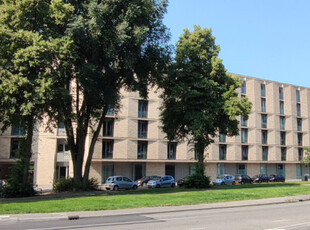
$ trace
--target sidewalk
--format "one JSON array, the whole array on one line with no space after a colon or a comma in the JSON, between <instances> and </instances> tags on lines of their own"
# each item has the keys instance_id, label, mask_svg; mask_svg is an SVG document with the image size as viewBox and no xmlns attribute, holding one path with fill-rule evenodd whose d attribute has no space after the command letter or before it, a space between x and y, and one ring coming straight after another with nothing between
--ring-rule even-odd
<instances>
[{"instance_id":1,"label":"sidewalk","mask_svg":"<svg viewBox=\"0 0 310 230\"><path fill-rule=\"evenodd\" d=\"M88 218L102 216L130 215L143 214L150 214L168 212L176 212L198 210L228 208L241 207L250 206L267 205L294 202L310 201L310 195L300 195L298 196L293 196L272 198L253 200L236 201L220 203L214 203L193 205L175 206L158 207L148 208L124 209L113 210L97 211L66 212L62 213L50 213L28 214L20 214L4 215L0 215L0 221L35 221L52 220L56 220L72 218Z\"/></svg>"}]
</instances>

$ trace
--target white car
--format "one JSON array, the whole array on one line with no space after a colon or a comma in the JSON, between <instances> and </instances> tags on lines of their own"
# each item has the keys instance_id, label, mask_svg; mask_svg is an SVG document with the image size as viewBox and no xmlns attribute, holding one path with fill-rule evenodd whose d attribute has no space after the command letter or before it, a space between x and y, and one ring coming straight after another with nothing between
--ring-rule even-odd
<instances>
[{"instance_id":1,"label":"white car","mask_svg":"<svg viewBox=\"0 0 310 230\"><path fill-rule=\"evenodd\" d=\"M214 184L212 185L231 185L235 184L235 177L233 175L227 174L222 175L219 176L215 179L214 179L212 183Z\"/></svg>"},{"instance_id":2,"label":"white car","mask_svg":"<svg viewBox=\"0 0 310 230\"><path fill-rule=\"evenodd\" d=\"M157 180L150 180L147 184L148 188L153 188L170 187L175 187L175 181L173 177L171 176L164 176L159 179Z\"/></svg>"}]
</instances>

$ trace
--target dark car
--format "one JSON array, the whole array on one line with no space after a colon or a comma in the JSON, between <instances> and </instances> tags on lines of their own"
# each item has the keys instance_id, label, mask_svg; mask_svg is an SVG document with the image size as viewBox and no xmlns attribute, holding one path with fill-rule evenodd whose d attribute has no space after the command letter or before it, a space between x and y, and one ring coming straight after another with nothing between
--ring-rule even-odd
<instances>
[{"instance_id":1,"label":"dark car","mask_svg":"<svg viewBox=\"0 0 310 230\"><path fill-rule=\"evenodd\" d=\"M253 183L256 183L269 182L269 178L268 175L264 174L261 174L257 175L253 177L252 176Z\"/></svg>"},{"instance_id":2,"label":"dark car","mask_svg":"<svg viewBox=\"0 0 310 230\"><path fill-rule=\"evenodd\" d=\"M235 180L236 184L244 184L249 183L249 184L253 183L252 177L251 179L248 175L241 175L239 174L235 176Z\"/></svg>"},{"instance_id":3,"label":"dark car","mask_svg":"<svg viewBox=\"0 0 310 230\"><path fill-rule=\"evenodd\" d=\"M271 176L270 174L269 181L272 182L285 182L285 177L282 175L276 175L272 174Z\"/></svg>"},{"instance_id":4,"label":"dark car","mask_svg":"<svg viewBox=\"0 0 310 230\"><path fill-rule=\"evenodd\" d=\"M146 187L147 183L151 180L158 180L162 177L158 176L145 176L140 179L136 181L139 187L140 186Z\"/></svg>"}]
</instances>

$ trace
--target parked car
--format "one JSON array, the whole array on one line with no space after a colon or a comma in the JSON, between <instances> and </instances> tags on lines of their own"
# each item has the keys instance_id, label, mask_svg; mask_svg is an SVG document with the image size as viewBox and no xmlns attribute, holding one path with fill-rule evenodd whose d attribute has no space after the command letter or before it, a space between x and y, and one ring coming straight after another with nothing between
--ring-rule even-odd
<instances>
[{"instance_id":1,"label":"parked car","mask_svg":"<svg viewBox=\"0 0 310 230\"><path fill-rule=\"evenodd\" d=\"M140 179L136 181L138 185L138 186L142 186L145 187L150 180L158 180L162 177L158 176L145 176Z\"/></svg>"},{"instance_id":2,"label":"parked car","mask_svg":"<svg viewBox=\"0 0 310 230\"><path fill-rule=\"evenodd\" d=\"M121 176L111 176L109 177L108 177L105 184L104 185L105 189L110 190L116 190L114 191L121 189L134 189L134 190L138 188L137 182L133 181L127 177Z\"/></svg>"},{"instance_id":3,"label":"parked car","mask_svg":"<svg viewBox=\"0 0 310 230\"><path fill-rule=\"evenodd\" d=\"M268 175L264 174L260 174L258 175L254 175L256 176L252 177L253 183L256 183L269 182L269 178Z\"/></svg>"},{"instance_id":4,"label":"parked car","mask_svg":"<svg viewBox=\"0 0 310 230\"><path fill-rule=\"evenodd\" d=\"M170 187L175 187L175 181L173 177L171 176L164 176L159 179L157 180L150 180L147 184L148 188L153 188Z\"/></svg>"},{"instance_id":5,"label":"parked car","mask_svg":"<svg viewBox=\"0 0 310 230\"><path fill-rule=\"evenodd\" d=\"M235 183L238 184L244 184L249 183L249 184L253 183L252 177L251 179L248 175L243 175L237 174L235 177Z\"/></svg>"},{"instance_id":6,"label":"parked car","mask_svg":"<svg viewBox=\"0 0 310 230\"><path fill-rule=\"evenodd\" d=\"M272 182L285 182L285 177L282 175L275 175L273 174L269 176L269 181Z\"/></svg>"},{"instance_id":7,"label":"parked car","mask_svg":"<svg viewBox=\"0 0 310 230\"><path fill-rule=\"evenodd\" d=\"M228 174L224 174L219 176L215 179L214 179L212 183L214 184L212 185L231 185L235 184L235 177L232 175Z\"/></svg>"}]
</instances>

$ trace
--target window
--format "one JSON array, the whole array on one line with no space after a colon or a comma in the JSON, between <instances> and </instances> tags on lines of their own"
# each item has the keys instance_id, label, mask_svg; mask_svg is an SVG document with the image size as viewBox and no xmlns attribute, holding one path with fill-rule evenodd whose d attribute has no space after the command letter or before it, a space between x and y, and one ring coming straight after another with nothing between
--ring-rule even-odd
<instances>
[{"instance_id":1,"label":"window","mask_svg":"<svg viewBox=\"0 0 310 230\"><path fill-rule=\"evenodd\" d=\"M241 129L241 142L243 143L247 143L248 141L248 130L246 129Z\"/></svg>"},{"instance_id":2,"label":"window","mask_svg":"<svg viewBox=\"0 0 310 230\"><path fill-rule=\"evenodd\" d=\"M147 159L147 150L148 142L144 141L138 141L138 154L137 158L140 159Z\"/></svg>"},{"instance_id":3,"label":"window","mask_svg":"<svg viewBox=\"0 0 310 230\"><path fill-rule=\"evenodd\" d=\"M238 167L238 174L245 175L247 174L246 164L239 164Z\"/></svg>"},{"instance_id":4,"label":"window","mask_svg":"<svg viewBox=\"0 0 310 230\"><path fill-rule=\"evenodd\" d=\"M282 101L280 101L280 114L284 114L284 102Z\"/></svg>"},{"instance_id":5,"label":"window","mask_svg":"<svg viewBox=\"0 0 310 230\"><path fill-rule=\"evenodd\" d=\"M282 145L286 145L286 132L280 132L280 144Z\"/></svg>"},{"instance_id":6,"label":"window","mask_svg":"<svg viewBox=\"0 0 310 230\"><path fill-rule=\"evenodd\" d=\"M177 143L175 142L169 142L167 146L167 159L171 159L172 160L176 159L176 151Z\"/></svg>"},{"instance_id":7,"label":"window","mask_svg":"<svg viewBox=\"0 0 310 230\"><path fill-rule=\"evenodd\" d=\"M296 102L299 103L300 103L300 90L296 90Z\"/></svg>"},{"instance_id":8,"label":"window","mask_svg":"<svg viewBox=\"0 0 310 230\"><path fill-rule=\"evenodd\" d=\"M10 158L19 158L21 149L21 143L23 139L21 138L12 138L11 141L10 154Z\"/></svg>"},{"instance_id":9,"label":"window","mask_svg":"<svg viewBox=\"0 0 310 230\"><path fill-rule=\"evenodd\" d=\"M266 130L262 130L262 144L267 144L268 136L268 131Z\"/></svg>"},{"instance_id":10,"label":"window","mask_svg":"<svg viewBox=\"0 0 310 230\"><path fill-rule=\"evenodd\" d=\"M64 152L69 151L69 146L66 139L57 139L57 152Z\"/></svg>"},{"instance_id":11,"label":"window","mask_svg":"<svg viewBox=\"0 0 310 230\"><path fill-rule=\"evenodd\" d=\"M139 100L138 109L138 117L141 118L147 118L148 116L148 101L144 100Z\"/></svg>"},{"instance_id":12,"label":"window","mask_svg":"<svg viewBox=\"0 0 310 230\"><path fill-rule=\"evenodd\" d=\"M111 159L113 158L113 154L114 142L113 140L103 140L102 153L102 158L107 159Z\"/></svg>"},{"instance_id":13,"label":"window","mask_svg":"<svg viewBox=\"0 0 310 230\"><path fill-rule=\"evenodd\" d=\"M227 146L225 145L219 145L219 160L226 160Z\"/></svg>"},{"instance_id":14,"label":"window","mask_svg":"<svg viewBox=\"0 0 310 230\"><path fill-rule=\"evenodd\" d=\"M219 142L226 142L226 135L224 134L220 134L219 137Z\"/></svg>"},{"instance_id":15,"label":"window","mask_svg":"<svg viewBox=\"0 0 310 230\"><path fill-rule=\"evenodd\" d=\"M198 153L199 155L198 150L196 142L195 145L194 149L195 153L194 152L195 156L195 160L198 160L199 158Z\"/></svg>"},{"instance_id":16,"label":"window","mask_svg":"<svg viewBox=\"0 0 310 230\"><path fill-rule=\"evenodd\" d=\"M301 118L297 118L297 129L298 131L302 131L302 119Z\"/></svg>"},{"instance_id":17,"label":"window","mask_svg":"<svg viewBox=\"0 0 310 230\"><path fill-rule=\"evenodd\" d=\"M262 160L264 161L268 161L268 147L267 146L263 146L262 149Z\"/></svg>"},{"instance_id":18,"label":"window","mask_svg":"<svg viewBox=\"0 0 310 230\"><path fill-rule=\"evenodd\" d=\"M243 81L243 83L241 89L241 94L246 94L246 81Z\"/></svg>"},{"instance_id":19,"label":"window","mask_svg":"<svg viewBox=\"0 0 310 230\"><path fill-rule=\"evenodd\" d=\"M266 85L265 84L261 84L261 97L265 97L266 95Z\"/></svg>"},{"instance_id":20,"label":"window","mask_svg":"<svg viewBox=\"0 0 310 230\"><path fill-rule=\"evenodd\" d=\"M246 127L247 125L247 119L246 121L242 115L241 117L241 126L242 126Z\"/></svg>"},{"instance_id":21,"label":"window","mask_svg":"<svg viewBox=\"0 0 310 230\"><path fill-rule=\"evenodd\" d=\"M24 128L23 128L19 125L12 125L11 130L11 136L25 136L26 134L26 132Z\"/></svg>"},{"instance_id":22,"label":"window","mask_svg":"<svg viewBox=\"0 0 310 230\"><path fill-rule=\"evenodd\" d=\"M115 175L114 170L114 164L112 163L103 163L102 166L102 183L104 184L109 176L111 176Z\"/></svg>"},{"instance_id":23,"label":"window","mask_svg":"<svg viewBox=\"0 0 310 230\"><path fill-rule=\"evenodd\" d=\"M261 127L263 128L267 128L267 115L266 114L262 114L261 117Z\"/></svg>"},{"instance_id":24,"label":"window","mask_svg":"<svg viewBox=\"0 0 310 230\"><path fill-rule=\"evenodd\" d=\"M267 172L267 165L265 164L260 164L260 174L265 174L266 176Z\"/></svg>"},{"instance_id":25,"label":"window","mask_svg":"<svg viewBox=\"0 0 310 230\"><path fill-rule=\"evenodd\" d=\"M114 119L107 118L109 119L106 119L103 125L103 136L108 137L113 137L114 133Z\"/></svg>"},{"instance_id":26,"label":"window","mask_svg":"<svg viewBox=\"0 0 310 230\"><path fill-rule=\"evenodd\" d=\"M297 116L301 116L301 106L298 102L297 107Z\"/></svg>"},{"instance_id":27,"label":"window","mask_svg":"<svg viewBox=\"0 0 310 230\"><path fill-rule=\"evenodd\" d=\"M287 149L284 147L282 147L281 150L281 161L286 161Z\"/></svg>"},{"instance_id":28,"label":"window","mask_svg":"<svg viewBox=\"0 0 310 230\"><path fill-rule=\"evenodd\" d=\"M302 170L301 172L302 169L300 164L296 164L296 179L301 179L302 175Z\"/></svg>"},{"instance_id":29,"label":"window","mask_svg":"<svg viewBox=\"0 0 310 230\"><path fill-rule=\"evenodd\" d=\"M279 89L279 96L280 100L283 100L284 98L283 93L283 89L281 86Z\"/></svg>"},{"instance_id":30,"label":"window","mask_svg":"<svg viewBox=\"0 0 310 230\"><path fill-rule=\"evenodd\" d=\"M266 112L266 100L267 99L263 98L261 100L261 110L262 112Z\"/></svg>"},{"instance_id":31,"label":"window","mask_svg":"<svg viewBox=\"0 0 310 230\"><path fill-rule=\"evenodd\" d=\"M58 136L66 136L66 132L64 123L63 122L59 122L58 124L57 133Z\"/></svg>"},{"instance_id":32,"label":"window","mask_svg":"<svg viewBox=\"0 0 310 230\"><path fill-rule=\"evenodd\" d=\"M278 164L277 167L277 173L278 175L282 175L285 176L285 168L283 164Z\"/></svg>"},{"instance_id":33,"label":"window","mask_svg":"<svg viewBox=\"0 0 310 230\"><path fill-rule=\"evenodd\" d=\"M298 139L298 146L302 146L303 134L302 133L298 133L297 135Z\"/></svg>"},{"instance_id":34,"label":"window","mask_svg":"<svg viewBox=\"0 0 310 230\"><path fill-rule=\"evenodd\" d=\"M106 115L110 116L114 116L114 108L110 105L108 105L108 109Z\"/></svg>"},{"instance_id":35,"label":"window","mask_svg":"<svg viewBox=\"0 0 310 230\"><path fill-rule=\"evenodd\" d=\"M285 117L284 116L280 116L280 130L285 130Z\"/></svg>"},{"instance_id":36,"label":"window","mask_svg":"<svg viewBox=\"0 0 310 230\"><path fill-rule=\"evenodd\" d=\"M242 146L242 159L243 161L247 161L248 159L248 146Z\"/></svg>"},{"instance_id":37,"label":"window","mask_svg":"<svg viewBox=\"0 0 310 230\"><path fill-rule=\"evenodd\" d=\"M303 159L303 148L298 148L298 159L299 161Z\"/></svg>"},{"instance_id":38,"label":"window","mask_svg":"<svg viewBox=\"0 0 310 230\"><path fill-rule=\"evenodd\" d=\"M218 164L217 167L217 175L219 176L225 174L225 165L223 164Z\"/></svg>"},{"instance_id":39,"label":"window","mask_svg":"<svg viewBox=\"0 0 310 230\"><path fill-rule=\"evenodd\" d=\"M147 138L148 124L148 122L146 121L138 121L138 138Z\"/></svg>"}]
</instances>

